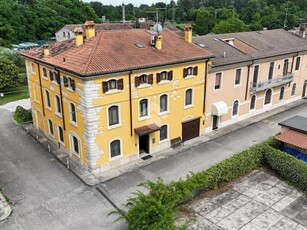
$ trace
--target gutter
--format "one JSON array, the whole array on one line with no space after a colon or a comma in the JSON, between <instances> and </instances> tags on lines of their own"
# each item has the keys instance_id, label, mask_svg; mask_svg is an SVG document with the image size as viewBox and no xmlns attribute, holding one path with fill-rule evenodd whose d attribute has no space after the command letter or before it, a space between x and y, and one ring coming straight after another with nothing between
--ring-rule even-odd
<instances>
[{"instance_id":1,"label":"gutter","mask_svg":"<svg viewBox=\"0 0 307 230\"><path fill-rule=\"evenodd\" d=\"M247 100L248 90L250 75L250 69L253 64L254 66L254 61L251 61L253 62L249 65L248 66L247 80L246 85L245 98L245 102Z\"/></svg>"},{"instance_id":2,"label":"gutter","mask_svg":"<svg viewBox=\"0 0 307 230\"><path fill-rule=\"evenodd\" d=\"M42 105L43 115L45 118L45 112L44 99L42 89L41 74L40 69L40 65L39 63L35 61L35 62L38 66L38 74L39 78L40 90L42 101Z\"/></svg>"},{"instance_id":3,"label":"gutter","mask_svg":"<svg viewBox=\"0 0 307 230\"><path fill-rule=\"evenodd\" d=\"M60 78L59 88L60 92L61 107L62 115L62 119L63 129L66 130L66 126L65 122L64 111L63 100L62 87L60 73L60 69L59 71L56 67L55 69L57 72L57 73Z\"/></svg>"},{"instance_id":4,"label":"gutter","mask_svg":"<svg viewBox=\"0 0 307 230\"><path fill-rule=\"evenodd\" d=\"M207 86L207 82L208 72L207 74L208 70L208 64L209 60L210 59L206 60L205 66L205 70L204 83L204 91L203 106L203 114L205 114L206 97Z\"/></svg>"}]
</instances>

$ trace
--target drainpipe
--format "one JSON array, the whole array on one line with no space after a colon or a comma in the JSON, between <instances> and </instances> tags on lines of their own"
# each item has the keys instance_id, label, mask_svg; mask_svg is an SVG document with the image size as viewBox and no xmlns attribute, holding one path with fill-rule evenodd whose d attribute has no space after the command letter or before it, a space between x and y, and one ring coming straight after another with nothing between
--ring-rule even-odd
<instances>
[{"instance_id":1,"label":"drainpipe","mask_svg":"<svg viewBox=\"0 0 307 230\"><path fill-rule=\"evenodd\" d=\"M61 107L62 115L62 119L63 129L66 130L66 126L65 122L64 111L63 101L62 88L61 79L59 85L60 95ZM60 72L56 67L55 70L57 70L57 73L60 78Z\"/></svg>"},{"instance_id":2,"label":"drainpipe","mask_svg":"<svg viewBox=\"0 0 307 230\"><path fill-rule=\"evenodd\" d=\"M130 136L134 135L133 134L133 127L132 112L132 97L131 82L131 78L132 70L130 70L129 75L129 99L130 115Z\"/></svg>"},{"instance_id":3,"label":"drainpipe","mask_svg":"<svg viewBox=\"0 0 307 230\"><path fill-rule=\"evenodd\" d=\"M45 118L45 112L44 99L42 89L41 74L40 69L40 65L39 63L35 61L35 62L38 66L38 74L39 78L40 90L42 101L41 100L42 104L43 115Z\"/></svg>"},{"instance_id":4,"label":"drainpipe","mask_svg":"<svg viewBox=\"0 0 307 230\"><path fill-rule=\"evenodd\" d=\"M250 69L253 64L254 66L254 61L253 59L252 64L248 65L247 81L246 85L245 100L247 100L248 90L248 89L250 82L249 83L250 75Z\"/></svg>"},{"instance_id":5,"label":"drainpipe","mask_svg":"<svg viewBox=\"0 0 307 230\"><path fill-rule=\"evenodd\" d=\"M208 68L208 64L209 60L210 59L206 60L205 69L204 84L204 91L203 106L203 113L205 116L205 112L206 98L207 82L208 72L207 74Z\"/></svg>"}]
</instances>

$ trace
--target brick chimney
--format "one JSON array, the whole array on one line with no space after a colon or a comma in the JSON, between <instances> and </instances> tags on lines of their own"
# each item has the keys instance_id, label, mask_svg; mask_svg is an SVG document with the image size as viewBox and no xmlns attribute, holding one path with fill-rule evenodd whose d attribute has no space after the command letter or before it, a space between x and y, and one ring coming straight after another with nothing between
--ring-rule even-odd
<instances>
[{"instance_id":1,"label":"brick chimney","mask_svg":"<svg viewBox=\"0 0 307 230\"><path fill-rule=\"evenodd\" d=\"M94 21L86 21L84 25L85 25L86 39L87 39L91 38L95 36L95 25Z\"/></svg>"},{"instance_id":2,"label":"brick chimney","mask_svg":"<svg viewBox=\"0 0 307 230\"><path fill-rule=\"evenodd\" d=\"M184 33L185 39L188 43L192 43L192 25L190 24L186 24L184 28Z\"/></svg>"},{"instance_id":3,"label":"brick chimney","mask_svg":"<svg viewBox=\"0 0 307 230\"><path fill-rule=\"evenodd\" d=\"M50 54L50 50L48 45L44 45L43 48L43 52L45 57L49 55Z\"/></svg>"},{"instance_id":4,"label":"brick chimney","mask_svg":"<svg viewBox=\"0 0 307 230\"><path fill-rule=\"evenodd\" d=\"M159 34L155 36L155 48L159 50L162 49L162 36L163 35Z\"/></svg>"},{"instance_id":5,"label":"brick chimney","mask_svg":"<svg viewBox=\"0 0 307 230\"><path fill-rule=\"evenodd\" d=\"M74 29L75 37L76 46L79 46L83 44L83 31L82 27L77 27Z\"/></svg>"}]
</instances>

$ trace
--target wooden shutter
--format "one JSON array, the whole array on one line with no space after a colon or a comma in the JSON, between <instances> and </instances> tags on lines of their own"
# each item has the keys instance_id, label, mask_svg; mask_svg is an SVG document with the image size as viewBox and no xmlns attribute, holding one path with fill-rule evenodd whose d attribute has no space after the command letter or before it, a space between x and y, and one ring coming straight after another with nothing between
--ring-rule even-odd
<instances>
[{"instance_id":1,"label":"wooden shutter","mask_svg":"<svg viewBox=\"0 0 307 230\"><path fill-rule=\"evenodd\" d=\"M67 87L68 87L68 81L67 77L64 76L63 78L64 86Z\"/></svg>"},{"instance_id":2,"label":"wooden shutter","mask_svg":"<svg viewBox=\"0 0 307 230\"><path fill-rule=\"evenodd\" d=\"M159 73L156 74L157 82L158 84L161 80L161 74Z\"/></svg>"},{"instance_id":3,"label":"wooden shutter","mask_svg":"<svg viewBox=\"0 0 307 230\"><path fill-rule=\"evenodd\" d=\"M119 79L117 82L117 89L122 90L123 90L124 86L123 83L123 79Z\"/></svg>"},{"instance_id":4,"label":"wooden shutter","mask_svg":"<svg viewBox=\"0 0 307 230\"><path fill-rule=\"evenodd\" d=\"M54 79L54 72L53 71L49 71L50 80L53 81Z\"/></svg>"},{"instance_id":5,"label":"wooden shutter","mask_svg":"<svg viewBox=\"0 0 307 230\"><path fill-rule=\"evenodd\" d=\"M151 75L148 75L148 84L153 84L153 74L149 74Z\"/></svg>"},{"instance_id":6,"label":"wooden shutter","mask_svg":"<svg viewBox=\"0 0 307 230\"><path fill-rule=\"evenodd\" d=\"M168 72L168 80L171 81L172 81L173 77L173 71L172 70Z\"/></svg>"},{"instance_id":7,"label":"wooden shutter","mask_svg":"<svg viewBox=\"0 0 307 230\"><path fill-rule=\"evenodd\" d=\"M141 77L137 76L135 78L135 87L138 87L140 85Z\"/></svg>"},{"instance_id":8,"label":"wooden shutter","mask_svg":"<svg viewBox=\"0 0 307 230\"><path fill-rule=\"evenodd\" d=\"M193 74L195 77L198 73L198 67L197 66L193 68Z\"/></svg>"},{"instance_id":9,"label":"wooden shutter","mask_svg":"<svg viewBox=\"0 0 307 230\"><path fill-rule=\"evenodd\" d=\"M104 81L103 83L102 81L102 85L103 91L104 93L108 91L108 83Z\"/></svg>"},{"instance_id":10,"label":"wooden shutter","mask_svg":"<svg viewBox=\"0 0 307 230\"><path fill-rule=\"evenodd\" d=\"M183 77L185 78L188 74L188 70L189 69L185 68L183 70Z\"/></svg>"},{"instance_id":11,"label":"wooden shutter","mask_svg":"<svg viewBox=\"0 0 307 230\"><path fill-rule=\"evenodd\" d=\"M56 81L59 85L60 83L60 76L57 72L56 74Z\"/></svg>"},{"instance_id":12,"label":"wooden shutter","mask_svg":"<svg viewBox=\"0 0 307 230\"><path fill-rule=\"evenodd\" d=\"M71 79L71 87L74 92L75 90L75 80Z\"/></svg>"}]
</instances>

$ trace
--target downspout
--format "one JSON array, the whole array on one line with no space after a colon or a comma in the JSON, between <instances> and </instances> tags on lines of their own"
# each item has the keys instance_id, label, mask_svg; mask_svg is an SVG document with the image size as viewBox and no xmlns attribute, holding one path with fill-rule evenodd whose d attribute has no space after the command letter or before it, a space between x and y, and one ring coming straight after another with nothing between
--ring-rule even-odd
<instances>
[{"instance_id":1,"label":"downspout","mask_svg":"<svg viewBox=\"0 0 307 230\"><path fill-rule=\"evenodd\" d=\"M61 81L60 79L59 87L60 93L61 107L62 115L62 119L63 129L66 130L66 126L65 122L64 111L63 101L62 86ZM57 70L57 73L60 78L60 72L56 67L55 70Z\"/></svg>"},{"instance_id":2,"label":"downspout","mask_svg":"<svg viewBox=\"0 0 307 230\"><path fill-rule=\"evenodd\" d=\"M205 69L204 84L204 91L203 106L203 113L205 116L205 112L206 98L207 83L208 71L208 64L209 60L210 59L206 60L205 65Z\"/></svg>"},{"instance_id":3,"label":"downspout","mask_svg":"<svg viewBox=\"0 0 307 230\"><path fill-rule=\"evenodd\" d=\"M246 88L245 96L245 100L247 100L248 90L248 89L250 82L249 83L250 75L250 69L253 64L254 64L254 60L253 59L252 64L248 65L247 79Z\"/></svg>"},{"instance_id":4,"label":"downspout","mask_svg":"<svg viewBox=\"0 0 307 230\"><path fill-rule=\"evenodd\" d=\"M132 109L132 97L131 82L131 78L132 70L130 70L129 75L129 99L130 115L130 136L134 135L133 134L133 127L132 112L133 112Z\"/></svg>"},{"instance_id":5,"label":"downspout","mask_svg":"<svg viewBox=\"0 0 307 230\"><path fill-rule=\"evenodd\" d=\"M43 115L45 118L45 112L44 99L42 90L41 75L40 69L40 65L39 63L35 61L35 62L38 66L38 74L39 78L40 90L42 101L42 105Z\"/></svg>"}]
</instances>

